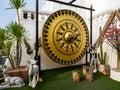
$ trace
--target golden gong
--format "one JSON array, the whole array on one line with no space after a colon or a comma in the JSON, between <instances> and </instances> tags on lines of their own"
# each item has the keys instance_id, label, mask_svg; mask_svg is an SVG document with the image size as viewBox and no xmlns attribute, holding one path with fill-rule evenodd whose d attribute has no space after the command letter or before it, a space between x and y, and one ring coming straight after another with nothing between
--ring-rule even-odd
<instances>
[{"instance_id":1,"label":"golden gong","mask_svg":"<svg viewBox=\"0 0 120 90\"><path fill-rule=\"evenodd\" d=\"M50 15L50 16L46 21L43 28L42 36L43 48L47 55L48 56L54 61L61 64L73 64L81 60L81 59L84 55L88 46L89 38L88 29L86 24L82 17L76 13L70 10L60 10Z\"/></svg>"}]
</instances>

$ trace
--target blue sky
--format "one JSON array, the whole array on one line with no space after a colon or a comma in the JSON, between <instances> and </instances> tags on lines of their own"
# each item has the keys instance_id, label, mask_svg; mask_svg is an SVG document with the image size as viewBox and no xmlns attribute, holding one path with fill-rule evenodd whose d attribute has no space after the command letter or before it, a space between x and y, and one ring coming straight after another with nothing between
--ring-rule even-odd
<instances>
[{"instance_id":1,"label":"blue sky","mask_svg":"<svg viewBox=\"0 0 120 90\"><path fill-rule=\"evenodd\" d=\"M12 21L16 21L16 11L13 9L6 10L8 9L5 9L9 7L9 0L0 0L0 28L4 28L6 25ZM25 8L32 10L35 10L36 6L35 7L36 3L36 0L23 0L27 3L26 4ZM42 6L45 0L39 0L39 10L41 10L41 6Z\"/></svg>"}]
</instances>

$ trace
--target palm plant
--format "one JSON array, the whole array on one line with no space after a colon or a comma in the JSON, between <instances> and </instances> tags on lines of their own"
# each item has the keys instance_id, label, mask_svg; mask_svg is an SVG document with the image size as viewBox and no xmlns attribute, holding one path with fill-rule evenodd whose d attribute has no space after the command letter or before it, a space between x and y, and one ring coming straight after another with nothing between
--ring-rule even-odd
<instances>
[{"instance_id":1,"label":"palm plant","mask_svg":"<svg viewBox=\"0 0 120 90\"><path fill-rule=\"evenodd\" d=\"M5 55L4 51L5 47L5 42L7 38L6 34L6 30L2 28L0 28L0 56L4 56Z\"/></svg>"},{"instance_id":2,"label":"palm plant","mask_svg":"<svg viewBox=\"0 0 120 90\"><path fill-rule=\"evenodd\" d=\"M17 14L17 18L18 24L17 22L13 22L11 23L7 26L7 30L9 31L11 35L12 41L15 41L12 43L16 43L16 47L15 50L16 48L15 55L16 53L15 57L10 55L9 59L13 68L19 68L21 60L22 54L22 49L21 45L24 40L25 47L26 46L27 47L27 51L30 53L32 53L33 52L28 42L27 41L26 35L27 33L25 29L21 24L20 22L19 9L23 7L25 7L26 3L25 4L24 0L9 0L9 6L10 4L9 8L6 9L16 9ZM10 53L12 51L11 49ZM29 45L29 49L28 47ZM15 62L14 60L15 58Z\"/></svg>"},{"instance_id":3,"label":"palm plant","mask_svg":"<svg viewBox=\"0 0 120 90\"><path fill-rule=\"evenodd\" d=\"M24 0L9 0L9 5L11 6L7 9L16 9L18 20L19 25L20 24L20 20L19 11L20 8L25 7L26 3L25 4Z\"/></svg>"},{"instance_id":4,"label":"palm plant","mask_svg":"<svg viewBox=\"0 0 120 90\"><path fill-rule=\"evenodd\" d=\"M15 65L11 67L16 68L18 69L20 65L22 54L22 46L21 45L22 43L26 37L27 36L27 32L24 27L16 22L12 22L7 26L6 27L6 28L10 34L11 37L10 38L12 39L13 43L15 46L15 51L16 49L15 54L16 54L15 57L16 55L15 59L16 59L15 61L13 57L11 57L9 58L11 62L15 62L16 63L12 65Z\"/></svg>"},{"instance_id":5,"label":"palm plant","mask_svg":"<svg viewBox=\"0 0 120 90\"><path fill-rule=\"evenodd\" d=\"M9 53L11 48L10 46L12 46L12 41L10 45L10 40L9 42L10 38L9 40L9 35L7 31L8 30L6 30L2 28L0 28L0 64L3 65L5 64L6 58L9 58L10 57ZM14 67L14 64L13 66L11 62L10 62L13 67Z\"/></svg>"},{"instance_id":6,"label":"palm plant","mask_svg":"<svg viewBox=\"0 0 120 90\"><path fill-rule=\"evenodd\" d=\"M106 52L103 52L102 43L103 45L102 33L101 28L100 26L99 37L100 49L100 53L98 53L98 57L101 64L105 64L106 62Z\"/></svg>"},{"instance_id":7,"label":"palm plant","mask_svg":"<svg viewBox=\"0 0 120 90\"><path fill-rule=\"evenodd\" d=\"M10 63L13 68L15 68L14 61L12 58L11 51L12 45L13 47L13 42L9 40L5 42L5 54L9 59Z\"/></svg>"}]
</instances>

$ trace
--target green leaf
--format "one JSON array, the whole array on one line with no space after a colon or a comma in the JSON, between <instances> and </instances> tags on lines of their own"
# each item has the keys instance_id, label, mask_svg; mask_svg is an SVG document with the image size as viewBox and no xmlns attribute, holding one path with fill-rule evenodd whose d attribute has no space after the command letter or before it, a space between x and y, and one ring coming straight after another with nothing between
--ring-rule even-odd
<instances>
[{"instance_id":1,"label":"green leaf","mask_svg":"<svg viewBox=\"0 0 120 90\"><path fill-rule=\"evenodd\" d=\"M26 3L25 4L24 0L9 0L9 6L10 4L9 8L6 9L19 9L23 7L25 7Z\"/></svg>"}]
</instances>

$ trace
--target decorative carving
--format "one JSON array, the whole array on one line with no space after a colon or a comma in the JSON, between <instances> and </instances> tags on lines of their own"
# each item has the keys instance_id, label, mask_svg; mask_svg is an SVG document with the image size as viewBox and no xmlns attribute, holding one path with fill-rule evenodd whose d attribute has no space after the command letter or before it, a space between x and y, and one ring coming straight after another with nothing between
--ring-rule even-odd
<instances>
[{"instance_id":1,"label":"decorative carving","mask_svg":"<svg viewBox=\"0 0 120 90\"><path fill-rule=\"evenodd\" d=\"M86 24L82 17L80 16L76 13L70 10L60 10L54 13L49 17L45 23L44 28L43 26L42 38L43 46L44 50L49 57L54 61L61 64L72 64L76 63L81 60L81 59L84 55L88 46L89 38L87 25Z\"/></svg>"}]
</instances>

